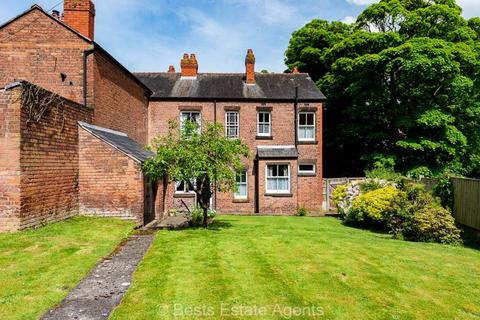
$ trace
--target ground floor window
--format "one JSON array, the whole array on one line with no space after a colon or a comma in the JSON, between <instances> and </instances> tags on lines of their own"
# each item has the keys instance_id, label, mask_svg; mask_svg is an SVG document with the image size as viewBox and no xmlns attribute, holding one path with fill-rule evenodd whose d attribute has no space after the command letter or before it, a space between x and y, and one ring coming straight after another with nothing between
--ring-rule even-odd
<instances>
[{"instance_id":1,"label":"ground floor window","mask_svg":"<svg viewBox=\"0 0 480 320\"><path fill-rule=\"evenodd\" d=\"M314 175L316 172L315 168L315 164L311 163L307 163L309 164L299 164L298 169L298 173L299 175L303 174L310 175Z\"/></svg>"},{"instance_id":2,"label":"ground floor window","mask_svg":"<svg viewBox=\"0 0 480 320\"><path fill-rule=\"evenodd\" d=\"M248 186L247 171L243 170L236 173L236 185L237 189L234 195L235 200L236 199L247 199L248 193Z\"/></svg>"},{"instance_id":3,"label":"ground floor window","mask_svg":"<svg viewBox=\"0 0 480 320\"><path fill-rule=\"evenodd\" d=\"M290 193L290 168L288 164L274 164L272 165L267 165L266 170L266 193Z\"/></svg>"},{"instance_id":4,"label":"ground floor window","mask_svg":"<svg viewBox=\"0 0 480 320\"><path fill-rule=\"evenodd\" d=\"M185 181L176 181L175 184L175 193L179 194L184 193L192 193L193 191L190 184Z\"/></svg>"}]
</instances>

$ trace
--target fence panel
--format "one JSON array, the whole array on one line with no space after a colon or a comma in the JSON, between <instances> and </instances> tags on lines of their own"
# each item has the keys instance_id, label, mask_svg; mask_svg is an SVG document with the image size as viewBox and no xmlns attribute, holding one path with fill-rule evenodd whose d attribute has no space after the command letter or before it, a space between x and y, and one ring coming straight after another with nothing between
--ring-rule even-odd
<instances>
[{"instance_id":1,"label":"fence panel","mask_svg":"<svg viewBox=\"0 0 480 320\"><path fill-rule=\"evenodd\" d=\"M480 180L474 179L452 178L452 180L454 191L454 214L456 221L464 225L477 230L480 230Z\"/></svg>"}]
</instances>

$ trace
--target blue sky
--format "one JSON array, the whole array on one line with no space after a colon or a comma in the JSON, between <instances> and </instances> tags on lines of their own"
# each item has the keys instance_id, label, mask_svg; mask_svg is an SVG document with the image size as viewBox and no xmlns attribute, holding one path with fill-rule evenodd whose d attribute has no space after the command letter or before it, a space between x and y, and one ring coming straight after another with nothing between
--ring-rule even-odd
<instances>
[{"instance_id":1,"label":"blue sky","mask_svg":"<svg viewBox=\"0 0 480 320\"><path fill-rule=\"evenodd\" d=\"M333 20L352 21L366 6L376 0L94 0L97 9L95 40L106 49L131 71L166 71L171 63L179 70L179 62L183 52L196 53L200 72L243 72L246 50L252 47L256 56L256 70L266 69L272 72L281 72L285 69L284 54L292 32L314 18ZM0 0L0 24L27 9L35 2L47 10L58 4L59 0ZM465 17L480 16L480 0L456 0L464 8ZM60 11L62 6L57 7Z\"/></svg>"}]
</instances>

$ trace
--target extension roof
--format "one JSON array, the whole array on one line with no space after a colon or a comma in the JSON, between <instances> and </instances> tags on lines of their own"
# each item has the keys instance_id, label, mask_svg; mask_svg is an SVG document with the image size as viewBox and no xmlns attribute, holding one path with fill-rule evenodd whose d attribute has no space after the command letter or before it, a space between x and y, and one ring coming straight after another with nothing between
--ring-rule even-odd
<instances>
[{"instance_id":1,"label":"extension roof","mask_svg":"<svg viewBox=\"0 0 480 320\"><path fill-rule=\"evenodd\" d=\"M276 159L280 158L283 159L290 158L294 159L298 158L298 152L295 146L285 146L274 145L270 146L257 146L257 155L258 159Z\"/></svg>"},{"instance_id":2,"label":"extension roof","mask_svg":"<svg viewBox=\"0 0 480 320\"><path fill-rule=\"evenodd\" d=\"M135 73L133 74L154 92L150 99L165 100L218 100L239 101L243 100L266 101L295 101L295 87L298 87L298 101L311 102L320 101L324 101L325 97L307 73L300 73L296 74L292 73L255 73L255 84L251 85L245 83L245 73L200 73L195 77L182 77L180 73Z\"/></svg>"},{"instance_id":3,"label":"extension roof","mask_svg":"<svg viewBox=\"0 0 480 320\"><path fill-rule=\"evenodd\" d=\"M78 123L81 127L89 132L96 137L110 145L138 162L142 163L154 155L154 153L149 151L144 150L140 144L128 137L128 135L122 132L117 131L105 128L79 121Z\"/></svg>"}]
</instances>

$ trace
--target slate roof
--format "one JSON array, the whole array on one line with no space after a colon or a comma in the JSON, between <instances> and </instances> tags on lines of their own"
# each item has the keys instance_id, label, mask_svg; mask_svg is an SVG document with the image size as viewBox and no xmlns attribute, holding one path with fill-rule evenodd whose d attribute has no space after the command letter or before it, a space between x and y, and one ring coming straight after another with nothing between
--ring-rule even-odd
<instances>
[{"instance_id":1,"label":"slate roof","mask_svg":"<svg viewBox=\"0 0 480 320\"><path fill-rule=\"evenodd\" d=\"M299 101L321 101L325 100L325 96L320 91L308 74L302 73L297 74L287 73L271 73L267 74L259 73L255 74L255 85L247 85L245 82L245 73L200 73L195 77L181 77L181 73L134 73L135 76L154 92L150 99L177 100L187 99L192 100L229 100L238 101L242 100L293 101L295 98L295 87L298 86Z\"/></svg>"},{"instance_id":2,"label":"slate roof","mask_svg":"<svg viewBox=\"0 0 480 320\"><path fill-rule=\"evenodd\" d=\"M260 159L271 159L280 158L284 159L289 158L298 158L298 154L297 150L295 146L258 146L257 149L257 157Z\"/></svg>"},{"instance_id":3,"label":"slate roof","mask_svg":"<svg viewBox=\"0 0 480 320\"><path fill-rule=\"evenodd\" d=\"M116 131L79 121L79 125L86 130L98 138L104 141L137 161L142 163L155 154L149 151L145 151L141 145L135 141L128 137L128 135L122 132Z\"/></svg>"}]
</instances>

